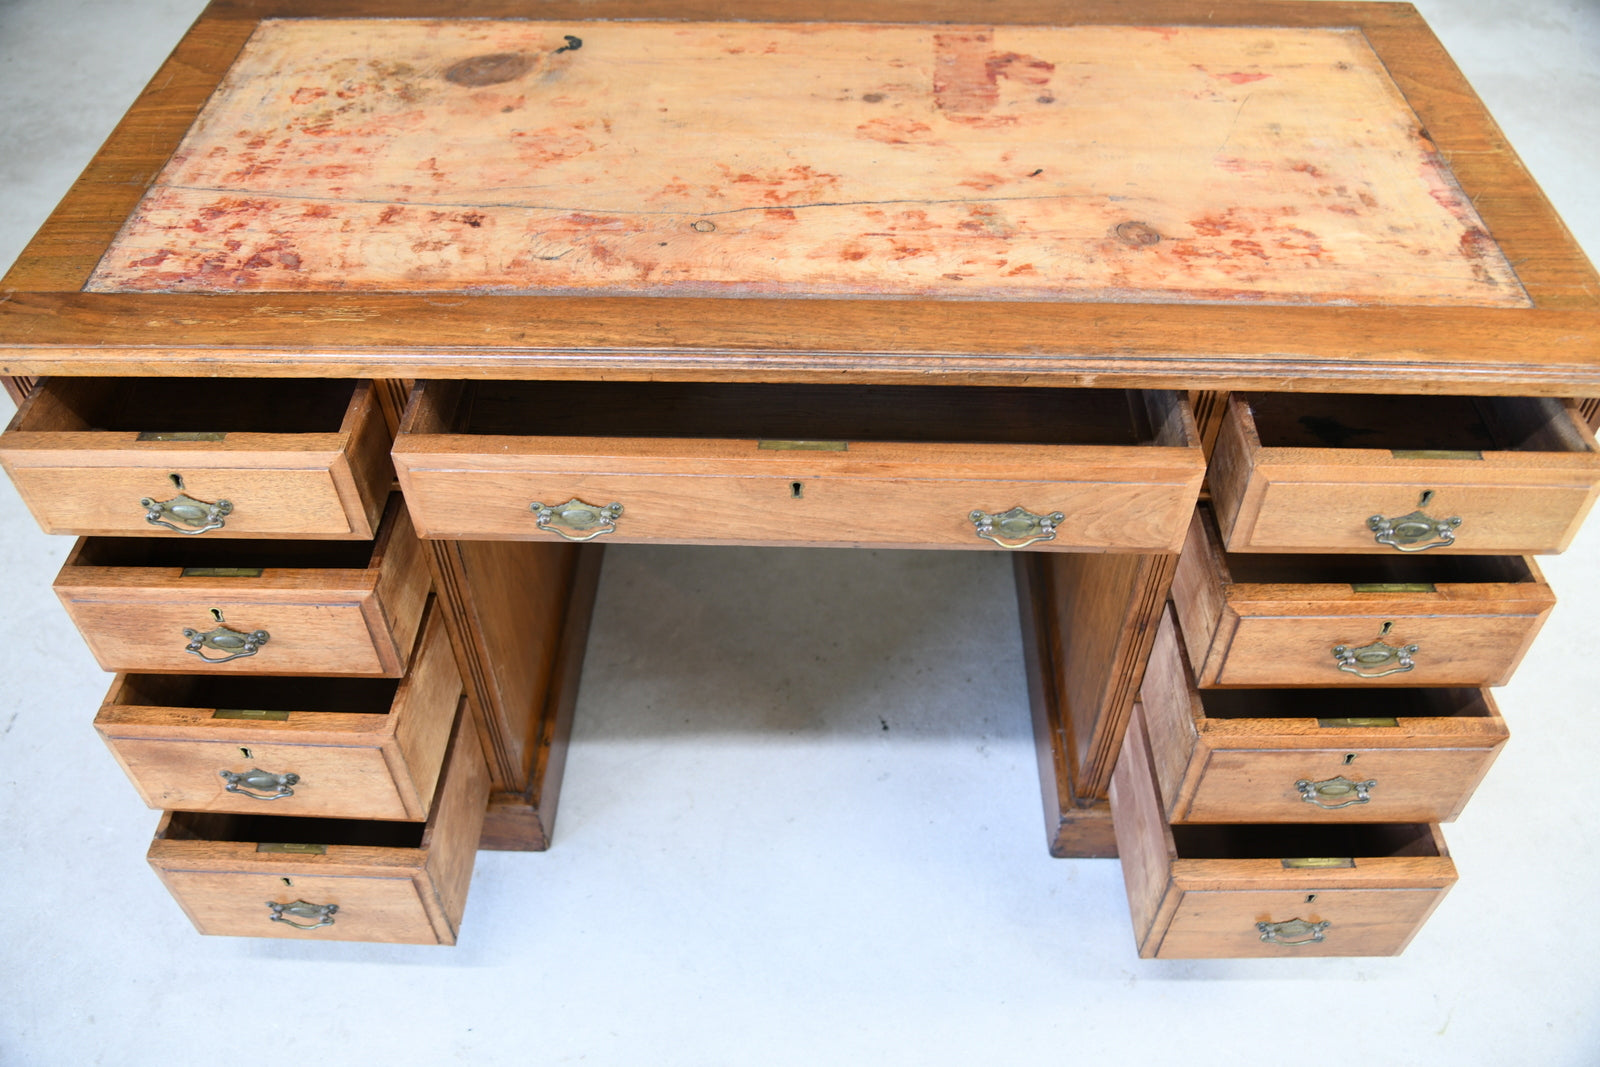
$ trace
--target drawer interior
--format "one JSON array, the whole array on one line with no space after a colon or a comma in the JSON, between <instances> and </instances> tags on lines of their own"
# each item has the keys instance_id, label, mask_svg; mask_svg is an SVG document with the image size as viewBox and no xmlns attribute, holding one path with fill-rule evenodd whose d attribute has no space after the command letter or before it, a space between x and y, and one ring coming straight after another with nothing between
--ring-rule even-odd
<instances>
[{"instance_id":1,"label":"drawer interior","mask_svg":"<svg viewBox=\"0 0 1600 1067\"><path fill-rule=\"evenodd\" d=\"M1170 827L1178 859L1279 859L1303 857L1359 858L1440 856L1431 825L1424 823L1339 824L1264 824L1174 825Z\"/></svg>"},{"instance_id":2,"label":"drawer interior","mask_svg":"<svg viewBox=\"0 0 1600 1067\"><path fill-rule=\"evenodd\" d=\"M410 432L443 434L757 439L779 441L850 441L953 442L1059 445L1185 445L1181 407L1174 392L1027 388L616 382L455 382L453 388L428 385L408 427Z\"/></svg>"},{"instance_id":3,"label":"drawer interior","mask_svg":"<svg viewBox=\"0 0 1600 1067\"><path fill-rule=\"evenodd\" d=\"M244 709L274 712L321 712L355 714L389 714L402 680L337 677L293 677L226 675L184 675L128 674L110 702L130 706L213 709Z\"/></svg>"},{"instance_id":4,"label":"drawer interior","mask_svg":"<svg viewBox=\"0 0 1600 1067\"><path fill-rule=\"evenodd\" d=\"M186 576L230 576L216 571L298 569L368 569L374 565L375 541L306 541L282 539L227 539L184 538L88 537L82 539L68 565L85 567L178 568L203 572Z\"/></svg>"},{"instance_id":5,"label":"drawer interior","mask_svg":"<svg viewBox=\"0 0 1600 1067\"><path fill-rule=\"evenodd\" d=\"M1209 719L1275 719L1298 718L1314 719L1375 718L1469 718L1494 716L1480 689L1461 687L1435 688L1377 687L1354 690L1347 688L1241 689L1210 689L1198 691L1205 715Z\"/></svg>"},{"instance_id":6,"label":"drawer interior","mask_svg":"<svg viewBox=\"0 0 1600 1067\"><path fill-rule=\"evenodd\" d=\"M206 812L175 812L171 812L161 840L239 843L285 843L334 846L356 846L415 849L422 847L426 824L385 821Z\"/></svg>"},{"instance_id":7,"label":"drawer interior","mask_svg":"<svg viewBox=\"0 0 1600 1067\"><path fill-rule=\"evenodd\" d=\"M1364 448L1409 451L1481 452L1492 451L1585 452L1591 449L1561 400L1546 398L1267 393L1249 395L1249 405L1262 447L1313 448Z\"/></svg>"},{"instance_id":8,"label":"drawer interior","mask_svg":"<svg viewBox=\"0 0 1600 1067\"><path fill-rule=\"evenodd\" d=\"M1236 583L1348 584L1352 585L1526 583L1539 581L1525 557L1511 555L1487 556L1412 554L1408 555L1340 554L1231 553L1225 556L1229 577Z\"/></svg>"},{"instance_id":9,"label":"drawer interior","mask_svg":"<svg viewBox=\"0 0 1600 1067\"><path fill-rule=\"evenodd\" d=\"M48 378L12 426L15 431L99 431L162 434L275 433L339 433L351 401L353 386L348 380L329 379L149 378Z\"/></svg>"}]
</instances>

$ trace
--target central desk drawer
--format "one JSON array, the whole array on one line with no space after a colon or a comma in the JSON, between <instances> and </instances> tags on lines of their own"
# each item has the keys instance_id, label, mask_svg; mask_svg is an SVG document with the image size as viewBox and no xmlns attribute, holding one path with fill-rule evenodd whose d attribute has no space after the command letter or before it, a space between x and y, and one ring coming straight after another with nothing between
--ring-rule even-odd
<instances>
[{"instance_id":1,"label":"central desk drawer","mask_svg":"<svg viewBox=\"0 0 1600 1067\"><path fill-rule=\"evenodd\" d=\"M119 674L95 720L96 727L148 806L160 809L420 821L427 817L463 687L438 605L427 616L405 679L268 677L231 675Z\"/></svg>"},{"instance_id":2,"label":"central desk drawer","mask_svg":"<svg viewBox=\"0 0 1600 1067\"><path fill-rule=\"evenodd\" d=\"M395 494L377 539L371 542L120 538L80 538L55 580L54 589L102 668L110 671L243 674L402 676L420 623L431 579L401 496Z\"/></svg>"},{"instance_id":3,"label":"central desk drawer","mask_svg":"<svg viewBox=\"0 0 1600 1067\"><path fill-rule=\"evenodd\" d=\"M1224 552L1208 505L1198 507L1171 589L1199 686L1245 686L1503 685L1508 681L1556 602L1532 557L1413 554L1330 554L1230 553Z\"/></svg>"},{"instance_id":4,"label":"central desk drawer","mask_svg":"<svg viewBox=\"0 0 1600 1067\"><path fill-rule=\"evenodd\" d=\"M946 547L1177 551L1204 471L1188 401L1171 392L994 388L596 383L428 383L415 390L392 455L421 536L466 539L590 539L638 541Z\"/></svg>"}]
</instances>

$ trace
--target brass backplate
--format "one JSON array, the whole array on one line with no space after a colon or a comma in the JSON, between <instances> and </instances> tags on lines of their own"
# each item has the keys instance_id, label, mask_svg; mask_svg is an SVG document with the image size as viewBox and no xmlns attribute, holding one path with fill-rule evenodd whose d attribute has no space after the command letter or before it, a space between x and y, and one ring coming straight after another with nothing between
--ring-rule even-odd
<instances>
[{"instance_id":1,"label":"brass backplate","mask_svg":"<svg viewBox=\"0 0 1600 1067\"><path fill-rule=\"evenodd\" d=\"M1391 717L1343 717L1341 718L1319 718L1317 721L1320 728L1398 728L1398 719Z\"/></svg>"},{"instance_id":2,"label":"brass backplate","mask_svg":"<svg viewBox=\"0 0 1600 1067\"><path fill-rule=\"evenodd\" d=\"M1437 591L1434 583L1418 582L1381 582L1377 583L1351 583L1352 592L1363 593L1432 593Z\"/></svg>"}]
</instances>

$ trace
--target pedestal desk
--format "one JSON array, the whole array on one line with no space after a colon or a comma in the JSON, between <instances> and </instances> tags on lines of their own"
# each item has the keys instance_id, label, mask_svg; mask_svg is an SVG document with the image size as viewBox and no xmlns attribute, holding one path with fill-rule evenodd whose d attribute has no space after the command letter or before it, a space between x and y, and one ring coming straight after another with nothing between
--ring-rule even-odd
<instances>
[{"instance_id":1,"label":"pedestal desk","mask_svg":"<svg viewBox=\"0 0 1600 1067\"><path fill-rule=\"evenodd\" d=\"M1592 394L1600 393L1600 288L1594 272L1425 24L1406 4L1002 4L979 26L961 5L614 0L598 3L219 0L206 11L12 270L0 295L0 368L20 406L0 458L45 530L81 536L55 588L113 683L95 724L149 806L166 809L150 860L202 933L452 943L478 848L548 848L603 545L614 542L957 548L1014 553L1049 847L1055 856L1122 856L1138 949L1146 956L1378 954L1399 952L1456 877L1438 824L1456 817L1508 735L1487 688L1508 679L1555 600L1530 556L1566 547L1600 485Z\"/></svg>"}]
</instances>

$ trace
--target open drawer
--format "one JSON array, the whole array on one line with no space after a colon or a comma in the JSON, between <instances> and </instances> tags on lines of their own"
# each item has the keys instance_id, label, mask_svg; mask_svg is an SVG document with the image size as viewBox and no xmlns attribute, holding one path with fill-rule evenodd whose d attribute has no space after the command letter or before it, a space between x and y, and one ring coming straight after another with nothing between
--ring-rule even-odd
<instances>
[{"instance_id":1,"label":"open drawer","mask_svg":"<svg viewBox=\"0 0 1600 1067\"><path fill-rule=\"evenodd\" d=\"M385 454L390 436L371 382L321 379L135 378L55 378L45 379L21 407L0 441L0 460L41 527L48 533L224 538L306 537L372 539L393 477Z\"/></svg>"},{"instance_id":2,"label":"open drawer","mask_svg":"<svg viewBox=\"0 0 1600 1067\"><path fill-rule=\"evenodd\" d=\"M53 587L102 668L110 671L251 674L333 674L396 677L404 674L432 579L401 497L395 494L377 538L372 542L118 538L80 538L57 577Z\"/></svg>"},{"instance_id":3,"label":"open drawer","mask_svg":"<svg viewBox=\"0 0 1600 1067\"><path fill-rule=\"evenodd\" d=\"M1456 818L1509 737L1489 690L1478 688L1388 688L1356 693L1348 689L1196 689L1169 604L1160 626L1141 688L1143 712L1152 747L1154 773L1164 815L1168 822L1301 822L1448 821Z\"/></svg>"},{"instance_id":4,"label":"open drawer","mask_svg":"<svg viewBox=\"0 0 1600 1067\"><path fill-rule=\"evenodd\" d=\"M993 388L546 382L424 382L415 389L393 451L394 465L422 537L471 539L550 539L732 543L1177 551L1205 466L1186 398L1170 392Z\"/></svg>"},{"instance_id":5,"label":"open drawer","mask_svg":"<svg viewBox=\"0 0 1600 1067\"><path fill-rule=\"evenodd\" d=\"M1140 957L1178 958L1395 955L1403 950L1457 878L1439 827L1426 823L1392 823L1315 826L1272 824L1170 826L1162 813L1142 711L1137 704L1111 784L1113 823Z\"/></svg>"},{"instance_id":6,"label":"open drawer","mask_svg":"<svg viewBox=\"0 0 1600 1067\"><path fill-rule=\"evenodd\" d=\"M221 813L166 812L148 852L148 860L201 934L453 945L462 917L489 793L489 779L478 737L464 713L458 715L438 793L426 824Z\"/></svg>"},{"instance_id":7,"label":"open drawer","mask_svg":"<svg viewBox=\"0 0 1600 1067\"><path fill-rule=\"evenodd\" d=\"M1231 553L1224 551L1209 506L1198 507L1173 583L1172 596L1200 687L1239 685L1449 685L1494 686L1507 683L1557 600L1531 557L1416 554L1339 554Z\"/></svg>"},{"instance_id":8,"label":"open drawer","mask_svg":"<svg viewBox=\"0 0 1600 1067\"><path fill-rule=\"evenodd\" d=\"M1233 393L1212 456L1210 488L1225 545L1234 552L1381 552L1546 553L1564 550L1587 513L1600 486L1600 449L1573 402L1546 398Z\"/></svg>"},{"instance_id":9,"label":"open drawer","mask_svg":"<svg viewBox=\"0 0 1600 1067\"><path fill-rule=\"evenodd\" d=\"M96 727L148 806L163 809L421 821L427 818L462 687L442 617L436 607L428 613L405 679L324 678L119 674L95 720Z\"/></svg>"}]
</instances>

